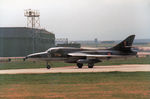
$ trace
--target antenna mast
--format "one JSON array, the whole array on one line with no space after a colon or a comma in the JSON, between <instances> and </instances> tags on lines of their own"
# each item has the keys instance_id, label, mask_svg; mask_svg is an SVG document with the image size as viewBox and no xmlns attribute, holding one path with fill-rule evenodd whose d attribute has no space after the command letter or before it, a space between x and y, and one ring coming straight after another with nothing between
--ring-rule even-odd
<instances>
[{"instance_id":1,"label":"antenna mast","mask_svg":"<svg viewBox=\"0 0 150 99\"><path fill-rule=\"evenodd\" d=\"M40 28L40 12L38 10L34 10L28 9L24 11L24 16L27 17L27 27L38 28Z\"/></svg>"}]
</instances>

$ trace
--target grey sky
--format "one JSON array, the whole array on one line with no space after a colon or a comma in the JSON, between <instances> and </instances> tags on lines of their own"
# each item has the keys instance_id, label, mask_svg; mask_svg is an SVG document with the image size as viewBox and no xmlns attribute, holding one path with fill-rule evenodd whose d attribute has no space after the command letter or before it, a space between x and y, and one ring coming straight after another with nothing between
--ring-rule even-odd
<instances>
[{"instance_id":1,"label":"grey sky","mask_svg":"<svg viewBox=\"0 0 150 99\"><path fill-rule=\"evenodd\" d=\"M24 10L29 8L34 9L40 10L41 16L41 26L49 31L51 31L55 33L56 34L56 38L64 38L66 37L70 39L68 40L94 40L94 38L98 38L100 40L118 40L122 39L131 34L137 34L136 38L150 38L150 0L0 0L0 27L22 27L26 25L26 19L24 16Z\"/></svg>"}]
</instances>

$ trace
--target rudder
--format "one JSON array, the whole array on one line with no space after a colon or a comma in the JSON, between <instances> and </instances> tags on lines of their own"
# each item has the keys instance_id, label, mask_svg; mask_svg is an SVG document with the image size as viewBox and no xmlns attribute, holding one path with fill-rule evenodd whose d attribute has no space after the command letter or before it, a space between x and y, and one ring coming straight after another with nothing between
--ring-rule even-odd
<instances>
[{"instance_id":1,"label":"rudder","mask_svg":"<svg viewBox=\"0 0 150 99\"><path fill-rule=\"evenodd\" d=\"M135 37L135 35L131 35L129 36L124 40L115 46L110 49L116 50L125 51L130 51L132 47L133 41Z\"/></svg>"}]
</instances>

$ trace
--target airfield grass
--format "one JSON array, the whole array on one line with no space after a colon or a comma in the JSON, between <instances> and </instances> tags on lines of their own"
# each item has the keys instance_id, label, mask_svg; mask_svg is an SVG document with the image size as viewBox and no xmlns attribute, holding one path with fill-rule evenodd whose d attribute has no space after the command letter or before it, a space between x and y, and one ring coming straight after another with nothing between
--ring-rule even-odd
<instances>
[{"instance_id":1,"label":"airfield grass","mask_svg":"<svg viewBox=\"0 0 150 99\"><path fill-rule=\"evenodd\" d=\"M45 99L43 98L52 99L150 99L150 72L108 72L106 73L71 73L43 74L34 74L4 75L0 75L0 98L3 99Z\"/></svg>"},{"instance_id":2,"label":"airfield grass","mask_svg":"<svg viewBox=\"0 0 150 99\"><path fill-rule=\"evenodd\" d=\"M46 67L46 63L41 61L34 61L36 62L30 61L23 61L21 60L17 61L19 60L15 61L17 60L10 62L6 62L0 63L0 67L1 71L3 69L19 69L34 68L44 68ZM108 60L107 62L107 60L96 64L94 64L98 66L105 65L113 65L128 64L150 64L150 57L144 57L142 58L132 58L126 59L112 60ZM60 61L56 61L58 62L52 62L50 63L52 67L56 67L71 66L76 66L76 64L65 63ZM86 63L85 66L87 65Z\"/></svg>"}]
</instances>

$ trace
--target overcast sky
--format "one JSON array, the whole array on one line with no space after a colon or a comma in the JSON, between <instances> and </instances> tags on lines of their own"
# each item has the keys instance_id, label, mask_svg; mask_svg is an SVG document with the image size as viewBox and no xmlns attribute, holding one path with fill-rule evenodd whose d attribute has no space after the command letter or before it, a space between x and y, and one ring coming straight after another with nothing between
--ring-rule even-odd
<instances>
[{"instance_id":1,"label":"overcast sky","mask_svg":"<svg viewBox=\"0 0 150 99\"><path fill-rule=\"evenodd\" d=\"M150 0L0 0L0 27L22 27L26 26L26 19L24 16L24 10L27 9L34 9L39 10L41 15L40 17L41 23L41 27L46 29L47 30L52 32L56 34L56 38L69 38L69 40L94 40L94 38L98 38L98 40L120 40L131 34L136 34L136 38L150 38Z\"/></svg>"}]
</instances>

